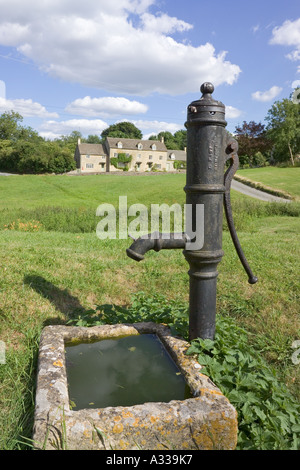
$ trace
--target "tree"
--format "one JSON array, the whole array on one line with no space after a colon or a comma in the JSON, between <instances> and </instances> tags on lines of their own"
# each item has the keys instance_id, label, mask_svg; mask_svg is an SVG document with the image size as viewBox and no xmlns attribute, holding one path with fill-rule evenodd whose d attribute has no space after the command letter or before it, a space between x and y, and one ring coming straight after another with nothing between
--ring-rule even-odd
<instances>
[{"instance_id":1,"label":"tree","mask_svg":"<svg viewBox=\"0 0 300 470\"><path fill-rule=\"evenodd\" d=\"M187 139L187 133L184 129L179 131L175 132L174 136L171 132L165 131L160 132L158 135L153 135L149 137L149 140L160 140L163 138L165 144L167 148L167 149L178 150L184 150L184 149L187 145L186 141Z\"/></svg>"},{"instance_id":2,"label":"tree","mask_svg":"<svg viewBox=\"0 0 300 470\"><path fill-rule=\"evenodd\" d=\"M63 148L54 142L49 142L46 150L48 157L48 166L47 171L53 173L64 173L75 169L76 167L74 157L74 153L67 147L63 147Z\"/></svg>"},{"instance_id":3,"label":"tree","mask_svg":"<svg viewBox=\"0 0 300 470\"><path fill-rule=\"evenodd\" d=\"M9 111L11 112L4 112L0 117L0 139L7 140L17 140L20 128L19 130L19 122L23 122L23 118L20 114L13 111Z\"/></svg>"},{"instance_id":4,"label":"tree","mask_svg":"<svg viewBox=\"0 0 300 470\"><path fill-rule=\"evenodd\" d=\"M48 171L49 156L45 148L47 144L45 143L38 144L36 143L24 141L20 141L15 144L13 155L13 163L16 171L27 174L29 173L36 174L49 172Z\"/></svg>"},{"instance_id":5,"label":"tree","mask_svg":"<svg viewBox=\"0 0 300 470\"><path fill-rule=\"evenodd\" d=\"M268 112L266 119L268 123L267 128L268 135L274 145L273 157L278 161L285 161L289 159L291 160L292 165L294 165L294 159L297 154L300 153L300 103L295 103L290 99L285 99L275 102Z\"/></svg>"},{"instance_id":6,"label":"tree","mask_svg":"<svg viewBox=\"0 0 300 470\"><path fill-rule=\"evenodd\" d=\"M265 127L263 124L252 121L248 123L244 121L242 127L236 127L235 132L235 137L238 142L239 147L238 151L241 163L241 165L248 164L252 165L256 165L262 162L261 155L265 155L271 149L272 145L271 141L267 137ZM260 159L256 158L256 154L260 156Z\"/></svg>"},{"instance_id":7,"label":"tree","mask_svg":"<svg viewBox=\"0 0 300 470\"><path fill-rule=\"evenodd\" d=\"M1 140L0 138L0 170L5 171L13 171L11 163L12 154L14 149L12 142L9 140Z\"/></svg>"},{"instance_id":8,"label":"tree","mask_svg":"<svg viewBox=\"0 0 300 470\"><path fill-rule=\"evenodd\" d=\"M184 150L187 146L187 131L185 130L180 130L174 133L174 138L179 148L179 150Z\"/></svg>"},{"instance_id":9,"label":"tree","mask_svg":"<svg viewBox=\"0 0 300 470\"><path fill-rule=\"evenodd\" d=\"M102 132L101 136L103 140L107 137L128 138L134 139L138 139L142 140L143 135L141 131L133 124L129 122L125 121L126 122L122 122L115 124L111 125Z\"/></svg>"},{"instance_id":10,"label":"tree","mask_svg":"<svg viewBox=\"0 0 300 470\"><path fill-rule=\"evenodd\" d=\"M38 135L36 131L30 127L26 127L19 125L23 121L23 117L18 113L13 111L5 112L0 116L0 139L7 140L14 142L21 140L26 141L43 141L44 139Z\"/></svg>"},{"instance_id":11,"label":"tree","mask_svg":"<svg viewBox=\"0 0 300 470\"><path fill-rule=\"evenodd\" d=\"M61 135L60 138L55 139L55 142L62 148L66 148L75 155L74 154L79 138L81 142L85 142L85 140L82 135L79 131L74 130L68 135Z\"/></svg>"},{"instance_id":12,"label":"tree","mask_svg":"<svg viewBox=\"0 0 300 470\"><path fill-rule=\"evenodd\" d=\"M179 148L175 140L173 135L168 131L163 131L158 134L159 135L154 135L150 136L149 140L159 140L161 141L163 139L165 146L169 149L178 150Z\"/></svg>"},{"instance_id":13,"label":"tree","mask_svg":"<svg viewBox=\"0 0 300 470\"><path fill-rule=\"evenodd\" d=\"M76 143L77 145L78 139L82 139L82 135L80 131L74 130L68 135L62 135L59 140L66 143Z\"/></svg>"},{"instance_id":14,"label":"tree","mask_svg":"<svg viewBox=\"0 0 300 470\"><path fill-rule=\"evenodd\" d=\"M87 139L86 140L87 143L96 144L101 144L101 138L97 135L88 135Z\"/></svg>"}]
</instances>

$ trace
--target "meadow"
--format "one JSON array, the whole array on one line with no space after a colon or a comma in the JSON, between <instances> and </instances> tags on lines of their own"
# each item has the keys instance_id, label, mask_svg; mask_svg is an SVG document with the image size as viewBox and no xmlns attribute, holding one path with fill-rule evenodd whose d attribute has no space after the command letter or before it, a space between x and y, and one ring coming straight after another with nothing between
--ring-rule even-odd
<instances>
[{"instance_id":1,"label":"meadow","mask_svg":"<svg viewBox=\"0 0 300 470\"><path fill-rule=\"evenodd\" d=\"M59 323L90 324L90 319L116 321L126 317L127 321L147 318L145 308L160 321L159 312L172 306L175 317L181 308L185 310L188 302L188 266L180 250L149 252L143 262L137 263L126 256L126 248L131 244L130 240L101 240L95 235L98 218L95 211L99 205L106 202L118 206L119 196L128 196L128 205L139 202L149 207L151 203L185 203L185 174L77 176L57 175L0 177L0 262L1 268L0 291L0 338L5 344L5 364L0 364L0 449L26 449L25 441L31 437L34 403L35 370L40 332L45 325ZM249 285L224 222L223 246L225 254L219 268L217 307L218 318L229 321L232 339L235 326L247 330L249 344L270 366L275 368L279 383L284 385L295 400L299 400L299 366L292 361L293 342L300 339L299 318L299 255L300 203L294 202L288 204L266 203L232 192L233 214L241 244L254 273L260 281L253 286ZM291 177L294 183L286 182L287 190L297 192L297 170ZM286 178L278 174L276 180L264 182L275 187Z\"/></svg>"}]
</instances>

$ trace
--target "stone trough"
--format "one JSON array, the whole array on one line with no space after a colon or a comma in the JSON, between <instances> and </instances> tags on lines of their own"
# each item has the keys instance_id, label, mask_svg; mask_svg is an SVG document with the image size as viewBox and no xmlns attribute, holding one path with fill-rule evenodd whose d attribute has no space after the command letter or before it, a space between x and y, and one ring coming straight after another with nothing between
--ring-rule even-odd
<instances>
[{"instance_id":1,"label":"stone trough","mask_svg":"<svg viewBox=\"0 0 300 470\"><path fill-rule=\"evenodd\" d=\"M237 440L237 412L227 399L208 377L201 373L201 367L194 357L185 354L190 344L172 335L166 325L151 323L107 325L93 327L46 326L43 330L40 341L35 410L34 431L33 437L36 449L103 450L229 450L235 449ZM77 341L83 342L137 335L155 333L177 366L191 392L191 398L166 402L149 402L128 406L112 406L100 408L89 408L74 410L70 405L69 391L65 353L66 343Z\"/></svg>"}]
</instances>

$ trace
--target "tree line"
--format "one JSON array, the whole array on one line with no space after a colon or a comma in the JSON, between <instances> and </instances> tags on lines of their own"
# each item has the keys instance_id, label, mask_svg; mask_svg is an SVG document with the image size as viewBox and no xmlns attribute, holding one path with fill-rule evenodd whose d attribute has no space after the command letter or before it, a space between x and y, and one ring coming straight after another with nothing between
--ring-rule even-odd
<instances>
[{"instance_id":1,"label":"tree line","mask_svg":"<svg viewBox=\"0 0 300 470\"><path fill-rule=\"evenodd\" d=\"M34 130L30 127L22 126L23 117L18 113L12 111L3 113L0 117L0 170L15 173L30 173L34 174L41 173L64 173L75 169L74 151L71 139L63 137L54 141L48 141L43 138Z\"/></svg>"},{"instance_id":2,"label":"tree line","mask_svg":"<svg viewBox=\"0 0 300 470\"><path fill-rule=\"evenodd\" d=\"M111 125L99 135L90 135L85 139L79 131L75 130L69 135L52 140L46 140L30 127L22 126L23 116L13 111L8 111L0 115L0 171L20 173L63 173L76 169L74 154L79 137L82 142L93 143L102 143L108 137L143 139L142 132L133 124L126 121ZM267 164L297 164L300 156L300 87L289 98L274 102L265 119L266 125L252 121L248 122L244 121L242 125L237 126L233 135L240 145L238 150L241 167L263 166ZM150 140L163 140L167 148L173 150L184 150L187 145L187 130L179 130L173 134L169 132L163 132L149 137Z\"/></svg>"},{"instance_id":3,"label":"tree line","mask_svg":"<svg viewBox=\"0 0 300 470\"><path fill-rule=\"evenodd\" d=\"M246 167L263 166L267 164L290 164L293 166L299 164L300 154L300 89L297 88L289 99L284 99L280 101L276 101L268 111L265 121L268 122L266 126L260 123L255 123L254 121L244 122L241 126L237 126L235 130L235 137L238 142L239 146L238 152L241 166Z\"/></svg>"}]
</instances>

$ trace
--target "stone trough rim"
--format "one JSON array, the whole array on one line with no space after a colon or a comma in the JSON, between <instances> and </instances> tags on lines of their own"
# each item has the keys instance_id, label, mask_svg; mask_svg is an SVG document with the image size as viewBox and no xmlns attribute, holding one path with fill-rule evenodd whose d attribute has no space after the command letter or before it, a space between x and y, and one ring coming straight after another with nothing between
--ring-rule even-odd
<instances>
[{"instance_id":1,"label":"stone trough rim","mask_svg":"<svg viewBox=\"0 0 300 470\"><path fill-rule=\"evenodd\" d=\"M130 414L137 415L142 411L149 409L161 410L163 414L167 406L171 407L178 414L192 407L201 407L202 403L209 404L213 409L220 405L226 410L225 414L235 416L236 412L234 408L209 377L201 373L201 366L195 357L184 354L191 344L177 336L172 335L170 329L167 325L150 322L131 323L126 323L110 325L103 325L88 327L57 325L49 325L43 329L40 340L34 423L34 442L41 442L41 428L51 421L55 421L62 412L66 421L79 424L80 420L93 420L98 419L100 415L106 416L110 413L119 414ZM125 336L144 334L150 333L156 334L163 344L182 374L191 391L192 397L181 400L173 400L169 402L149 402L142 404L101 408L86 408L79 410L70 409L65 357L65 346L67 342L94 340Z\"/></svg>"}]
</instances>

